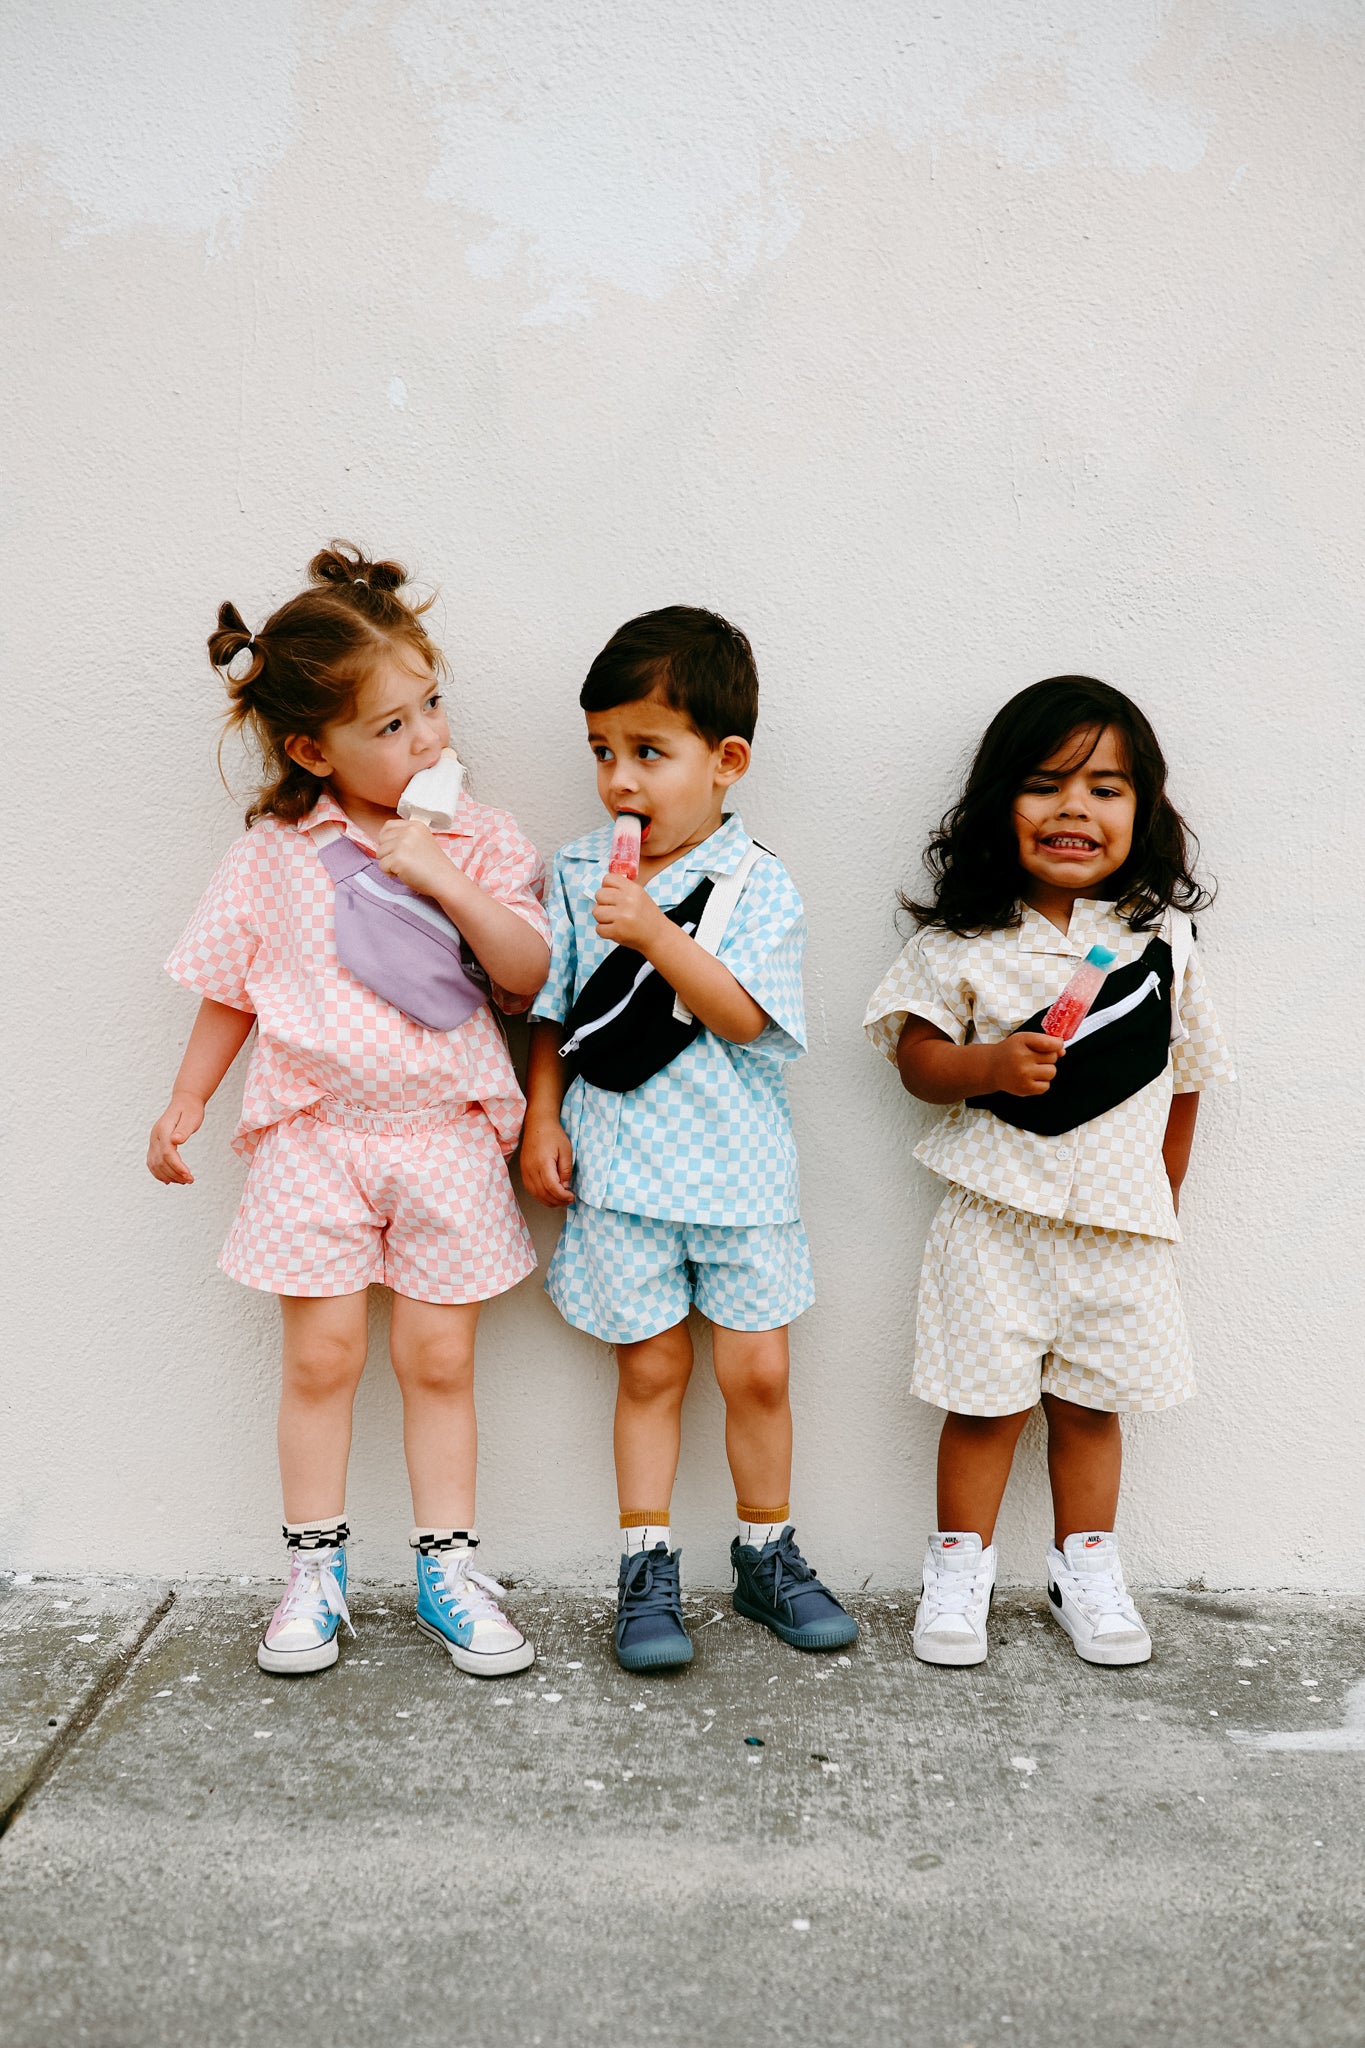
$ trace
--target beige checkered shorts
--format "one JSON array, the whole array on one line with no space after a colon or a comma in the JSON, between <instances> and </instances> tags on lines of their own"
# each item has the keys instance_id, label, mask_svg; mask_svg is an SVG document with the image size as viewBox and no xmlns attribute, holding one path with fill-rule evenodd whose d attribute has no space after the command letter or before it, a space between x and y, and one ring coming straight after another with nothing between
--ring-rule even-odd
<instances>
[{"instance_id":1,"label":"beige checkered shorts","mask_svg":"<svg viewBox=\"0 0 1365 2048\"><path fill-rule=\"evenodd\" d=\"M933 1405L966 1415L993 1417L1029 1410L1044 1391L1087 1408L1115 1412L1152 1412L1176 1405L1194 1392L1192 1358L1170 1241L1139 1234L1041 1218L954 1186L938 1208L927 1241L920 1285L912 1391Z\"/></svg>"}]
</instances>

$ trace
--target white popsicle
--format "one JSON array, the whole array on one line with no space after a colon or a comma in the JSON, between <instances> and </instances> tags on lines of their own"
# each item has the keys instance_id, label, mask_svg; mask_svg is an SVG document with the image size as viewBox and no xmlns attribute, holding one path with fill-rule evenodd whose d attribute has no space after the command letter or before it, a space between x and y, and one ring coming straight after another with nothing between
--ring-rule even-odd
<instances>
[{"instance_id":1,"label":"white popsicle","mask_svg":"<svg viewBox=\"0 0 1365 2048\"><path fill-rule=\"evenodd\" d=\"M400 798L397 808L399 818L416 820L435 830L447 831L452 829L461 791L464 769L453 748L447 747L435 767L420 772L411 779Z\"/></svg>"}]
</instances>

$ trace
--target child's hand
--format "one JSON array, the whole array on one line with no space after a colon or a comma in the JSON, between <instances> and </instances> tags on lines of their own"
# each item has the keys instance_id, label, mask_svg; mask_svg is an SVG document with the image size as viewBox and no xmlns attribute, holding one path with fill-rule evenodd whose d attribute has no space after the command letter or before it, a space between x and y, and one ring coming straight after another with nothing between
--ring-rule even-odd
<instances>
[{"instance_id":1,"label":"child's hand","mask_svg":"<svg viewBox=\"0 0 1365 2048\"><path fill-rule=\"evenodd\" d=\"M1017 1032L993 1047L994 1077L990 1092L998 1091L1022 1097L1046 1093L1055 1077L1057 1061L1065 1052L1065 1042L1037 1032Z\"/></svg>"},{"instance_id":2,"label":"child's hand","mask_svg":"<svg viewBox=\"0 0 1365 2048\"><path fill-rule=\"evenodd\" d=\"M153 1127L146 1164L154 1177L164 1184L193 1184L194 1177L180 1157L178 1147L196 1132L202 1124L205 1106L202 1100L183 1094L175 1094L170 1105Z\"/></svg>"},{"instance_id":3,"label":"child's hand","mask_svg":"<svg viewBox=\"0 0 1365 2048\"><path fill-rule=\"evenodd\" d=\"M523 1183L536 1200L548 1207L568 1207L575 1200L572 1188L573 1152L571 1143L558 1119L544 1122L528 1123L524 1130L520 1159Z\"/></svg>"},{"instance_id":4,"label":"child's hand","mask_svg":"<svg viewBox=\"0 0 1365 2048\"><path fill-rule=\"evenodd\" d=\"M456 868L422 821L393 819L382 825L377 842L378 861L382 869L421 893L433 895L449 885Z\"/></svg>"},{"instance_id":5,"label":"child's hand","mask_svg":"<svg viewBox=\"0 0 1365 2048\"><path fill-rule=\"evenodd\" d=\"M659 906L639 883L619 874L608 873L604 877L594 904L594 914L598 936L613 942L644 952L659 925L668 922Z\"/></svg>"}]
</instances>

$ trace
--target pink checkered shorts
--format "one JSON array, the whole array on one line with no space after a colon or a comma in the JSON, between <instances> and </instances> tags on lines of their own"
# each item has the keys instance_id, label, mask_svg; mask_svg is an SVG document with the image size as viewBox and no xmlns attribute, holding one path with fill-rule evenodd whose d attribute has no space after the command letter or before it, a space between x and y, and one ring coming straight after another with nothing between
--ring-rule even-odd
<instances>
[{"instance_id":1,"label":"pink checkered shorts","mask_svg":"<svg viewBox=\"0 0 1365 2048\"><path fill-rule=\"evenodd\" d=\"M534 1269L537 1260L492 1126L477 1104L385 1115L324 1101L264 1131L254 1151L239 1210L219 1261L224 1273L248 1286L281 1295L315 1297L345 1295L379 1282L415 1300L444 1305L468 1304L504 1293Z\"/></svg>"}]
</instances>

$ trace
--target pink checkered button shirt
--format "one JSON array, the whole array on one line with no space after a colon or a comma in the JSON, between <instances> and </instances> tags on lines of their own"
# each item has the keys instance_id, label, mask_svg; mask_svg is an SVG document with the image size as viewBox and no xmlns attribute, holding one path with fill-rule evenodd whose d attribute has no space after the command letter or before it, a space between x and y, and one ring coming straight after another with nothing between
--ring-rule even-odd
<instances>
[{"instance_id":1,"label":"pink checkered button shirt","mask_svg":"<svg viewBox=\"0 0 1365 2048\"><path fill-rule=\"evenodd\" d=\"M415 1023L355 979L336 957L333 926L333 885L307 832L323 822L334 822L371 853L374 846L326 792L301 825L264 817L229 848L167 964L171 976L200 995L256 1015L258 1032L245 1084L242 1116L233 1141L238 1152L250 1153L263 1131L323 1098L388 1113L470 1103L480 1104L508 1154L519 1139L525 1104L502 1036L488 1005L451 1033L430 1030ZM462 796L452 831L435 835L456 865L549 940L543 862L510 815ZM494 988L497 1005L508 1013L527 1009L532 999Z\"/></svg>"}]
</instances>

